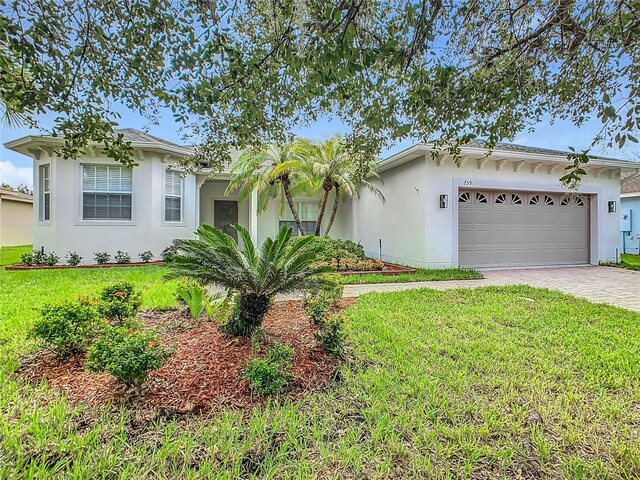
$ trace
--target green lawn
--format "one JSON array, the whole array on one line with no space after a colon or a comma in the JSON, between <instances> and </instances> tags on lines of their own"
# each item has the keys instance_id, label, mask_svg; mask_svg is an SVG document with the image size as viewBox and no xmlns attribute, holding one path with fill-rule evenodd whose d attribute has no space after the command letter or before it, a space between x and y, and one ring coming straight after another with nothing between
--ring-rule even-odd
<instances>
[{"instance_id":1,"label":"green lawn","mask_svg":"<svg viewBox=\"0 0 640 480\"><path fill-rule=\"evenodd\" d=\"M0 248L0 267L15 264L20 262L20 256L24 253L31 252L33 246L29 245L22 245L20 246L9 246Z\"/></svg>"},{"instance_id":2,"label":"green lawn","mask_svg":"<svg viewBox=\"0 0 640 480\"><path fill-rule=\"evenodd\" d=\"M640 270L640 255L628 254L622 254L621 259L620 266L630 269L636 270Z\"/></svg>"},{"instance_id":3,"label":"green lawn","mask_svg":"<svg viewBox=\"0 0 640 480\"><path fill-rule=\"evenodd\" d=\"M314 393L297 403L277 400L246 413L229 407L205 416L143 417L127 410L95 411L71 405L44 385L25 385L10 376L20 357L33 347L24 334L35 317L35 309L47 301L98 289L102 284L124 276L145 289L144 306L164 308L173 304L173 285L161 283L161 266L124 269L14 272L0 272L0 478L305 478L640 478L640 314L592 303L558 293L524 287L497 287L439 292L430 289L364 296L344 314L352 358L343 366L338 383L326 391Z\"/></svg>"},{"instance_id":4,"label":"green lawn","mask_svg":"<svg viewBox=\"0 0 640 480\"><path fill-rule=\"evenodd\" d=\"M388 275L376 274L363 274L344 276L339 277L342 284L363 284L386 283L399 283L428 281L459 280L479 279L484 278L480 272L471 269L419 269L413 274Z\"/></svg>"}]
</instances>

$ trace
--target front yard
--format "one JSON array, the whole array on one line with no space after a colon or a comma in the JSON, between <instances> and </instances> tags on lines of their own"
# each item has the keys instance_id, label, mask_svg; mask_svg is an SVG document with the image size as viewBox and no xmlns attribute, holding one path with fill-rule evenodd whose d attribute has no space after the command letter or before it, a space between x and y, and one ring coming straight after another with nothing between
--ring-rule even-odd
<instances>
[{"instance_id":1,"label":"front yard","mask_svg":"<svg viewBox=\"0 0 640 480\"><path fill-rule=\"evenodd\" d=\"M136 411L125 405L97 411L70 402L45 385L31 385L12 377L21 356L31 355L34 345L25 336L36 317L36 309L46 302L97 291L106 284L126 278L143 291L143 308L165 309L175 306L174 282L162 282L163 267L135 267L123 269L0 272L0 459L0 478L69 476L75 477L143 478L153 472L154 478L451 478L638 478L640 472L640 314L592 303L558 293L525 287L497 287L439 292L430 289L363 296L344 313L350 353L335 382L328 388L297 400L277 399L250 410L226 407L200 415L176 415L161 411Z\"/></svg>"},{"instance_id":2,"label":"front yard","mask_svg":"<svg viewBox=\"0 0 640 480\"><path fill-rule=\"evenodd\" d=\"M621 254L621 260L619 265L622 267L635 270L640 270L640 255L632 254Z\"/></svg>"}]
</instances>

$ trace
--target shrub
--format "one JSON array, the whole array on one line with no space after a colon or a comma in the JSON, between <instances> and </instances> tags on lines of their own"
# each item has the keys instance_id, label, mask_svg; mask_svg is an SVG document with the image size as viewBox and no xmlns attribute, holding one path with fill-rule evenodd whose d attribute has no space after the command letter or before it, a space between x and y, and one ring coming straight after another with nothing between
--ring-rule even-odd
<instances>
[{"instance_id":1,"label":"shrub","mask_svg":"<svg viewBox=\"0 0 640 480\"><path fill-rule=\"evenodd\" d=\"M30 335L37 338L49 349L63 358L86 351L95 331L98 316L95 309L91 303L86 301L72 301L59 304L47 305L41 310L41 318L35 323Z\"/></svg>"},{"instance_id":2,"label":"shrub","mask_svg":"<svg viewBox=\"0 0 640 480\"><path fill-rule=\"evenodd\" d=\"M33 264L36 265L44 265L45 263L45 259L46 255L44 251L42 250L34 250L33 253Z\"/></svg>"},{"instance_id":3,"label":"shrub","mask_svg":"<svg viewBox=\"0 0 640 480\"><path fill-rule=\"evenodd\" d=\"M139 257L143 262L148 263L152 260L154 255L153 254L150 250L149 250L139 253Z\"/></svg>"},{"instance_id":4,"label":"shrub","mask_svg":"<svg viewBox=\"0 0 640 480\"><path fill-rule=\"evenodd\" d=\"M119 324L123 324L130 321L135 317L141 305L141 296L130 283L123 281L108 286L103 289L99 297L98 311L102 316Z\"/></svg>"},{"instance_id":5,"label":"shrub","mask_svg":"<svg viewBox=\"0 0 640 480\"><path fill-rule=\"evenodd\" d=\"M245 368L243 378L250 382L252 391L260 395L277 394L285 390L290 384L293 378L291 362L295 351L291 347L280 344L275 344L269 353L262 359L254 359L249 362Z\"/></svg>"},{"instance_id":6,"label":"shrub","mask_svg":"<svg viewBox=\"0 0 640 480\"><path fill-rule=\"evenodd\" d=\"M178 251L178 249L174 242L172 244L161 251L160 255L161 257L164 262L172 262L174 258Z\"/></svg>"},{"instance_id":7,"label":"shrub","mask_svg":"<svg viewBox=\"0 0 640 480\"><path fill-rule=\"evenodd\" d=\"M30 266L34 264L35 260L34 261L34 256L32 252L27 252L29 253L25 253L21 254L20 259L21 264Z\"/></svg>"},{"instance_id":8,"label":"shrub","mask_svg":"<svg viewBox=\"0 0 640 480\"><path fill-rule=\"evenodd\" d=\"M317 340L321 343L327 352L339 358L344 358L344 342L345 336L343 328L343 320L341 316L336 316L327 320L322 326L316 336Z\"/></svg>"},{"instance_id":9,"label":"shrub","mask_svg":"<svg viewBox=\"0 0 640 480\"><path fill-rule=\"evenodd\" d=\"M81 261L83 257L82 257L78 254L75 252L69 252L66 256L67 263L72 266L77 266Z\"/></svg>"},{"instance_id":10,"label":"shrub","mask_svg":"<svg viewBox=\"0 0 640 480\"><path fill-rule=\"evenodd\" d=\"M128 253L124 251L118 250L115 255L114 258L117 264L127 264L131 262L131 257Z\"/></svg>"},{"instance_id":11,"label":"shrub","mask_svg":"<svg viewBox=\"0 0 640 480\"><path fill-rule=\"evenodd\" d=\"M56 265L59 261L60 259L58 255L57 256L55 252L48 252L50 253L44 255L43 260L42 260L44 264L48 266L52 266Z\"/></svg>"},{"instance_id":12,"label":"shrub","mask_svg":"<svg viewBox=\"0 0 640 480\"><path fill-rule=\"evenodd\" d=\"M216 285L238 294L235 307L227 322L222 327L227 333L249 337L255 329L259 328L270 306L272 299L279 293L290 293L314 287L323 282L320 275L329 269L317 262L317 248L308 245L313 238L308 236L293 242L291 227L282 227L276 238L267 238L259 249L255 246L248 231L239 225L233 225L241 241L237 242L233 237L209 225L202 225L197 231L197 239L176 241L179 253L169 265L170 271L166 278L183 278L190 279L202 285Z\"/></svg>"},{"instance_id":13,"label":"shrub","mask_svg":"<svg viewBox=\"0 0 640 480\"><path fill-rule=\"evenodd\" d=\"M337 258L364 259L366 258L364 249L361 245L351 241L335 239L328 237L322 237L314 236L310 244L315 247L319 248L319 257L322 261L329 262Z\"/></svg>"},{"instance_id":14,"label":"shrub","mask_svg":"<svg viewBox=\"0 0 640 480\"><path fill-rule=\"evenodd\" d=\"M110 261L111 256L106 252L97 252L95 253L94 254L94 260L95 260L97 264L104 264Z\"/></svg>"},{"instance_id":15,"label":"shrub","mask_svg":"<svg viewBox=\"0 0 640 480\"><path fill-rule=\"evenodd\" d=\"M382 261L373 259L355 259L347 258L345 259L335 259L330 262L330 265L340 271L379 271L383 270L384 264Z\"/></svg>"},{"instance_id":16,"label":"shrub","mask_svg":"<svg viewBox=\"0 0 640 480\"><path fill-rule=\"evenodd\" d=\"M146 380L150 371L159 369L166 360L174 353L160 344L157 336L150 333L131 330L124 327L106 327L89 351L86 364L89 370L99 372L107 372L127 385L140 384Z\"/></svg>"},{"instance_id":17,"label":"shrub","mask_svg":"<svg viewBox=\"0 0 640 480\"><path fill-rule=\"evenodd\" d=\"M313 323L322 325L328 317L331 311L342 297L343 287L341 284L333 283L327 283L326 285L306 292L303 298L303 306L305 310L310 317Z\"/></svg>"},{"instance_id":18,"label":"shrub","mask_svg":"<svg viewBox=\"0 0 640 480\"><path fill-rule=\"evenodd\" d=\"M198 319L201 315L205 308L206 293L203 287L195 282L181 281L176 288L176 297L179 302L184 304L188 307L190 314L193 319Z\"/></svg>"}]
</instances>

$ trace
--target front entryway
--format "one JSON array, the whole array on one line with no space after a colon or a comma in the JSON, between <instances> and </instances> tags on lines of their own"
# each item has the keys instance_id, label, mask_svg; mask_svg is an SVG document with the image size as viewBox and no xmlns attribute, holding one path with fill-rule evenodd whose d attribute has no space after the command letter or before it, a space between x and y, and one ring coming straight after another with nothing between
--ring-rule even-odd
<instances>
[{"instance_id":1,"label":"front entryway","mask_svg":"<svg viewBox=\"0 0 640 480\"><path fill-rule=\"evenodd\" d=\"M230 200L214 200L214 227L232 236L237 241L238 239L236 230L231 226L238 223L238 202Z\"/></svg>"},{"instance_id":2,"label":"front entryway","mask_svg":"<svg viewBox=\"0 0 640 480\"><path fill-rule=\"evenodd\" d=\"M590 259L589 227L590 199L588 195L568 195L556 193L534 192L462 190L458 196L459 227L458 237L459 267L551 266L588 264Z\"/></svg>"}]
</instances>

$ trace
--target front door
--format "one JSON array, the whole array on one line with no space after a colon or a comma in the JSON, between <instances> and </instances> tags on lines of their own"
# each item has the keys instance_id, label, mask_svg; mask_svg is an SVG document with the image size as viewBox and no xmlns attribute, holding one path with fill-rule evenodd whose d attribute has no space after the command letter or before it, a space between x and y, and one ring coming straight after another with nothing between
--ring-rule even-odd
<instances>
[{"instance_id":1,"label":"front door","mask_svg":"<svg viewBox=\"0 0 640 480\"><path fill-rule=\"evenodd\" d=\"M221 200L214 200L214 227L232 236L236 241L238 240L237 233L232 226L233 225L238 223L238 205L237 201Z\"/></svg>"}]
</instances>

